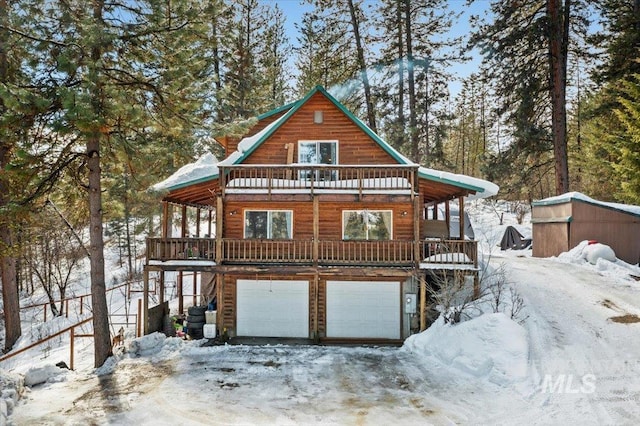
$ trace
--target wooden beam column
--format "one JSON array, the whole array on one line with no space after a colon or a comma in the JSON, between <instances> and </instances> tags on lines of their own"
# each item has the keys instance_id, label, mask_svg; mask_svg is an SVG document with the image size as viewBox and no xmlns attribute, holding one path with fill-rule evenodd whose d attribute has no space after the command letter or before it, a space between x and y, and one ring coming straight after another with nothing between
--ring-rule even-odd
<instances>
[{"instance_id":1,"label":"wooden beam column","mask_svg":"<svg viewBox=\"0 0 640 426\"><path fill-rule=\"evenodd\" d=\"M176 285L177 286L178 308L178 313L180 314L184 313L183 287L183 273L184 272L180 271L178 273L178 277Z\"/></svg>"},{"instance_id":2,"label":"wooden beam column","mask_svg":"<svg viewBox=\"0 0 640 426\"><path fill-rule=\"evenodd\" d=\"M419 287L420 309L420 333L426 329L426 283L424 274L420 273L419 276Z\"/></svg>"},{"instance_id":3,"label":"wooden beam column","mask_svg":"<svg viewBox=\"0 0 640 426\"><path fill-rule=\"evenodd\" d=\"M187 224L187 206L183 204L181 211L181 238L183 238L188 237Z\"/></svg>"},{"instance_id":4,"label":"wooden beam column","mask_svg":"<svg viewBox=\"0 0 640 426\"><path fill-rule=\"evenodd\" d=\"M414 242L414 263L415 273L419 273L420 262L422 258L421 249L422 244L421 239L420 227L421 217L421 197L420 196L413 198L413 218L414 236L413 234Z\"/></svg>"},{"instance_id":5,"label":"wooden beam column","mask_svg":"<svg viewBox=\"0 0 640 426\"><path fill-rule=\"evenodd\" d=\"M319 206L319 202L318 197L314 195L313 198L313 262L316 267L319 261L319 213L320 211Z\"/></svg>"},{"instance_id":6,"label":"wooden beam column","mask_svg":"<svg viewBox=\"0 0 640 426\"><path fill-rule=\"evenodd\" d=\"M196 210L196 238L200 238L200 226L201 214L201 210L202 209L198 208Z\"/></svg>"},{"instance_id":7,"label":"wooden beam column","mask_svg":"<svg viewBox=\"0 0 640 426\"><path fill-rule=\"evenodd\" d=\"M169 215L170 211L169 207L169 203L163 200L162 205L162 211L161 224L162 222L161 231L161 237L164 238L168 238L169 234L169 227L170 219Z\"/></svg>"},{"instance_id":8,"label":"wooden beam column","mask_svg":"<svg viewBox=\"0 0 640 426\"><path fill-rule=\"evenodd\" d=\"M464 209L464 197L459 197L459 235L461 240L465 240L464 228L465 230Z\"/></svg>"},{"instance_id":9,"label":"wooden beam column","mask_svg":"<svg viewBox=\"0 0 640 426\"><path fill-rule=\"evenodd\" d=\"M219 195L216 200L216 232L215 236L216 242L216 253L215 260L217 265L221 265L223 262L223 231L224 219L223 198Z\"/></svg>"},{"instance_id":10,"label":"wooden beam column","mask_svg":"<svg viewBox=\"0 0 640 426\"><path fill-rule=\"evenodd\" d=\"M138 321L144 320L143 333L147 336L149 329L148 319L149 303L149 271L145 266L143 273L143 312L144 318Z\"/></svg>"},{"instance_id":11,"label":"wooden beam column","mask_svg":"<svg viewBox=\"0 0 640 426\"><path fill-rule=\"evenodd\" d=\"M445 203L445 217L447 233L447 234L450 239L450 200L447 200Z\"/></svg>"}]
</instances>

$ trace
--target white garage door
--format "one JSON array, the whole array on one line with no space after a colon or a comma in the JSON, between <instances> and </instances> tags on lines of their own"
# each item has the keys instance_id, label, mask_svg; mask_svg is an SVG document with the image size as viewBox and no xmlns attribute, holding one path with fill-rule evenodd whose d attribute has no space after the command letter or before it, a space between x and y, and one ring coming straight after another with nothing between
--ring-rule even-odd
<instances>
[{"instance_id":1,"label":"white garage door","mask_svg":"<svg viewBox=\"0 0 640 426\"><path fill-rule=\"evenodd\" d=\"M331 281L327 281L327 337L366 338L379 338L400 339L400 291L401 287L399 282Z\"/></svg>"},{"instance_id":2,"label":"white garage door","mask_svg":"<svg viewBox=\"0 0 640 426\"><path fill-rule=\"evenodd\" d=\"M309 338L309 281L247 280L237 280L237 336L285 337L296 337Z\"/></svg>"}]
</instances>

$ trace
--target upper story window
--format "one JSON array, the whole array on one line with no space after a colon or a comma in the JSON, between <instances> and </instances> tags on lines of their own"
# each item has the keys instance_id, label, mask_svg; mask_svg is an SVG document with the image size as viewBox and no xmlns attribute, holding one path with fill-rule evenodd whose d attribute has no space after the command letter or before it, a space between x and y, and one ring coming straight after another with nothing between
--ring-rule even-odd
<instances>
[{"instance_id":1,"label":"upper story window","mask_svg":"<svg viewBox=\"0 0 640 426\"><path fill-rule=\"evenodd\" d=\"M338 141L299 141L298 150L298 162L302 164L325 165L338 165ZM315 180L335 180L337 177L335 170L329 170L323 171L319 170L314 177ZM310 179L310 171L301 172L300 179Z\"/></svg>"},{"instance_id":2,"label":"upper story window","mask_svg":"<svg viewBox=\"0 0 640 426\"><path fill-rule=\"evenodd\" d=\"M392 239L392 211L388 210L345 210L343 213L343 240L388 240Z\"/></svg>"},{"instance_id":3,"label":"upper story window","mask_svg":"<svg viewBox=\"0 0 640 426\"><path fill-rule=\"evenodd\" d=\"M264 210L247 210L245 213L245 220L244 235L246 239L292 239L292 211Z\"/></svg>"}]
</instances>

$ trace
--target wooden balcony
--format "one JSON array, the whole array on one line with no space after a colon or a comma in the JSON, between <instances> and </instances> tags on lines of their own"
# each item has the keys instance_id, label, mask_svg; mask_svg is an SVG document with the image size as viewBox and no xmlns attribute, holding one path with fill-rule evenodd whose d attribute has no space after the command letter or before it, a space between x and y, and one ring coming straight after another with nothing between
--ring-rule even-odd
<instances>
[{"instance_id":1,"label":"wooden balcony","mask_svg":"<svg viewBox=\"0 0 640 426\"><path fill-rule=\"evenodd\" d=\"M223 193L264 193L268 194L287 193L338 193L371 194L395 193L402 194L417 194L417 166L408 166L400 165L382 166L370 165L364 166L346 165L312 165L296 164L294 165L244 165L220 166L220 183Z\"/></svg>"},{"instance_id":2,"label":"wooden balcony","mask_svg":"<svg viewBox=\"0 0 640 426\"><path fill-rule=\"evenodd\" d=\"M421 242L421 265L425 265L426 268L436 268L439 266L448 266L444 269L470 268L477 268L478 264L477 241L461 240L428 239Z\"/></svg>"},{"instance_id":3,"label":"wooden balcony","mask_svg":"<svg viewBox=\"0 0 640 426\"><path fill-rule=\"evenodd\" d=\"M422 241L417 245L412 241L390 240L380 241L322 240L315 242L311 240L224 239L221 242L222 253L216 257L216 239L206 238L147 238L147 262L188 261L198 262L204 260L221 262L221 264L238 264L269 265L286 264L336 266L376 266L409 267L427 265L432 268L449 268L457 266L467 268L477 268L477 241L469 241L435 239ZM420 256L416 259L416 245Z\"/></svg>"}]
</instances>

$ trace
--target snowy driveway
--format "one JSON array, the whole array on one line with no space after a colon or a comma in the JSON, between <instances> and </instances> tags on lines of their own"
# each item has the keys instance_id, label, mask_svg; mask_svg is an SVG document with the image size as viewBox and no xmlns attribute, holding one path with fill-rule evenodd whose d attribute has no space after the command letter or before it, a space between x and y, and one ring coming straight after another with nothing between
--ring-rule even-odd
<instances>
[{"instance_id":1,"label":"snowy driveway","mask_svg":"<svg viewBox=\"0 0 640 426\"><path fill-rule=\"evenodd\" d=\"M640 284L629 279L628 271L620 269L598 271L597 267L533 258L512 258L506 259L494 259L495 263L505 262L508 267L510 279L524 299L529 317L524 323L529 337L530 354L529 358L531 382L537 385L528 397L532 410L538 410L537 424L637 424L640 416L640 322L624 322L624 318L640 317ZM526 412L522 420L528 422L532 419L532 412ZM606 261L604 265L614 266Z\"/></svg>"},{"instance_id":2,"label":"snowy driveway","mask_svg":"<svg viewBox=\"0 0 640 426\"><path fill-rule=\"evenodd\" d=\"M456 342L461 351L446 361L429 352L419 353L392 347L250 346L200 347L200 343L154 335L128 342L127 352L111 359L98 377L88 367L32 389L17 405L9 421L16 425L152 424L157 425L237 425L274 424L281 425L336 424L343 425L518 424L569 425L636 424L640 416L640 323L614 321L640 314L640 284L624 276L624 271L605 271L544 259L508 257L491 261L506 264L510 279L523 297L528 318L523 324L529 349L525 377L496 382L482 372L491 370L493 365L480 365L471 373L460 368L468 341ZM502 329L474 328L498 359L508 361L509 354L498 344L512 337Z\"/></svg>"},{"instance_id":3,"label":"snowy driveway","mask_svg":"<svg viewBox=\"0 0 640 426\"><path fill-rule=\"evenodd\" d=\"M43 388L34 391L17 407L12 419L17 424L152 424L156 425L227 424L235 425L256 424L351 424L447 424L463 422L473 417L474 407L458 408L445 401L461 399L454 394L461 384L434 370L433 374L417 362L414 355L397 348L298 346L233 346L203 347L168 338L139 351L143 356L124 355L111 374L100 376L74 377L72 372L65 382L45 384ZM480 394L489 394L489 390L473 387Z\"/></svg>"}]
</instances>

